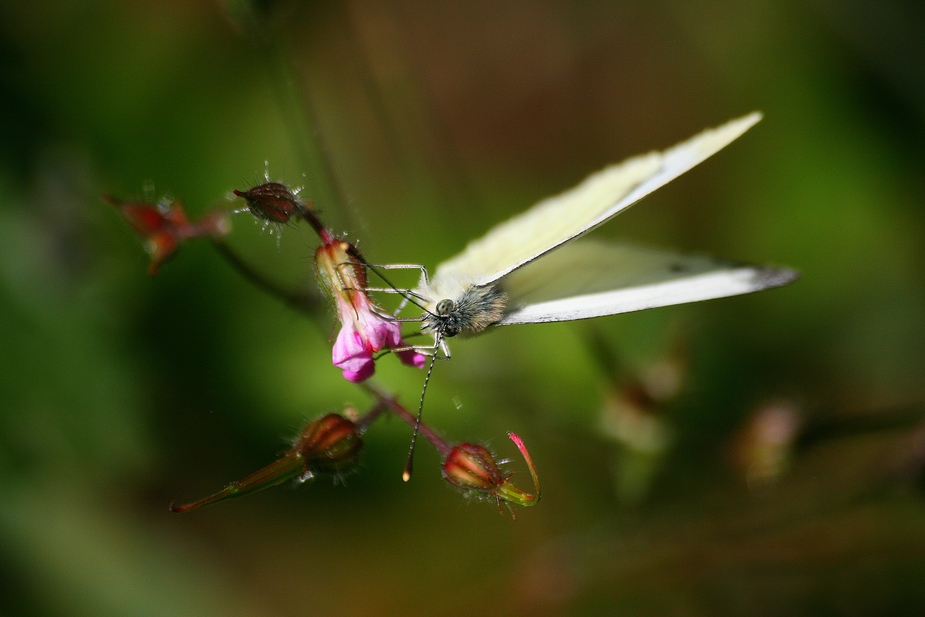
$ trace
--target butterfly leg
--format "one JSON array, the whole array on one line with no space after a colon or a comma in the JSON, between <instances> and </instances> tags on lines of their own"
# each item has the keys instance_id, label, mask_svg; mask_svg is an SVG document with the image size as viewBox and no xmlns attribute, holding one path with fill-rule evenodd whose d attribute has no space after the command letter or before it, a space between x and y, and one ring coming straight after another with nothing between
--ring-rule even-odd
<instances>
[{"instance_id":1,"label":"butterfly leg","mask_svg":"<svg viewBox=\"0 0 925 617\"><path fill-rule=\"evenodd\" d=\"M421 317L417 317L399 318L392 314L382 312L378 310L372 308L372 312L378 316L386 320L399 323L419 323L423 320Z\"/></svg>"},{"instance_id":2,"label":"butterfly leg","mask_svg":"<svg viewBox=\"0 0 925 617\"><path fill-rule=\"evenodd\" d=\"M415 300L424 300L425 298L411 289L404 289L394 286L379 270L393 270L411 269L420 271L420 284L425 286L429 284L429 279L427 271L424 266L416 264L364 264L390 286L387 288L373 288L367 287L365 291L376 291L386 293L396 293L402 296L402 300L394 312L393 316L397 315L406 307L409 302L426 311L426 309Z\"/></svg>"},{"instance_id":3,"label":"butterfly leg","mask_svg":"<svg viewBox=\"0 0 925 617\"><path fill-rule=\"evenodd\" d=\"M401 347L391 348L387 350L383 350L383 354L388 353L404 351L413 351L429 357L435 357L439 360L447 360L451 358L450 350L445 340L440 339L438 343L435 339L434 345L412 345Z\"/></svg>"},{"instance_id":4,"label":"butterfly leg","mask_svg":"<svg viewBox=\"0 0 925 617\"><path fill-rule=\"evenodd\" d=\"M443 353L444 354L443 359L449 360L451 357L450 349L445 339L440 338L438 346Z\"/></svg>"},{"instance_id":5,"label":"butterfly leg","mask_svg":"<svg viewBox=\"0 0 925 617\"><path fill-rule=\"evenodd\" d=\"M419 270L421 274L421 279L424 284L429 284L429 279L427 271L424 266L417 264L365 264L375 272L378 269L386 270L413 269Z\"/></svg>"},{"instance_id":6,"label":"butterfly leg","mask_svg":"<svg viewBox=\"0 0 925 617\"><path fill-rule=\"evenodd\" d=\"M388 287L365 287L360 291L370 292L393 293L411 296L423 300L423 296L410 289L404 289ZM356 290L355 288L351 290Z\"/></svg>"},{"instance_id":7,"label":"butterfly leg","mask_svg":"<svg viewBox=\"0 0 925 617\"><path fill-rule=\"evenodd\" d=\"M428 357L436 356L436 360L447 360L451 358L446 353L448 349L444 350L442 345L438 347L424 346L409 346L390 348L384 350L374 359L377 359L389 353L408 351L412 351Z\"/></svg>"},{"instance_id":8,"label":"butterfly leg","mask_svg":"<svg viewBox=\"0 0 925 617\"><path fill-rule=\"evenodd\" d=\"M384 282L391 284L381 273L377 272L377 269L388 270L416 269L420 271L420 280L425 286L429 284L429 279L427 271L424 266L416 264L386 264L376 265L368 264L368 267L380 277ZM402 301L396 309L394 313L396 315L404 309L411 300L412 296L420 300L424 300L422 296L410 290L402 290L392 289L393 292L400 293L403 297Z\"/></svg>"}]
</instances>

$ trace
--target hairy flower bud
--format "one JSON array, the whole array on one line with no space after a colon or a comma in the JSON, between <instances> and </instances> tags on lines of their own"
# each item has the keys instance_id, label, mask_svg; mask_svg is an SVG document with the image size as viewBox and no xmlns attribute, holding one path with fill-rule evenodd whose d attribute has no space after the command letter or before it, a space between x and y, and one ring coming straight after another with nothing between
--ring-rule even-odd
<instances>
[{"instance_id":1,"label":"hairy flower bud","mask_svg":"<svg viewBox=\"0 0 925 617\"><path fill-rule=\"evenodd\" d=\"M338 414L328 414L305 427L297 439L293 449L302 460L303 473L300 477L303 481L317 474L337 474L351 469L357 464L362 447L362 440L356 425L350 420Z\"/></svg>"},{"instance_id":2,"label":"hairy flower bud","mask_svg":"<svg viewBox=\"0 0 925 617\"><path fill-rule=\"evenodd\" d=\"M425 364L425 356L407 347L401 336L399 323L381 315L378 308L365 292L367 285L366 268L355 256L355 250L348 242L336 239L329 234L317 250L315 256L315 269L320 285L327 296L336 307L338 319L342 325L334 344L332 355L333 364L342 370L345 378L353 382L363 382L375 372L374 354L385 349L393 349L403 363L420 368Z\"/></svg>"},{"instance_id":3,"label":"hairy flower bud","mask_svg":"<svg viewBox=\"0 0 925 617\"><path fill-rule=\"evenodd\" d=\"M184 512L214 503L250 494L292 479L304 482L320 474L337 476L351 469L357 464L362 447L361 434L355 423L339 414L328 414L308 424L297 437L292 448L276 461L239 481L234 482L221 491L199 501L179 506L171 504L170 509L174 512Z\"/></svg>"},{"instance_id":4,"label":"hairy flower bud","mask_svg":"<svg viewBox=\"0 0 925 617\"><path fill-rule=\"evenodd\" d=\"M480 496L490 496L497 500L500 511L501 504L515 504L525 506L534 505L540 498L539 480L531 459L522 441L516 434L508 434L520 450L528 465L535 484L535 494L526 493L509 482L510 474L502 471L491 452L484 446L466 443L459 444L452 449L444 461L442 471L445 480L455 487L469 494Z\"/></svg>"},{"instance_id":5,"label":"hairy flower bud","mask_svg":"<svg viewBox=\"0 0 925 617\"><path fill-rule=\"evenodd\" d=\"M242 198L247 202L248 208L255 217L272 222L283 224L289 222L292 217L300 214L305 206L296 196L296 194L283 184L278 182L266 182L245 191L233 190L234 194Z\"/></svg>"},{"instance_id":6,"label":"hairy flower bud","mask_svg":"<svg viewBox=\"0 0 925 617\"><path fill-rule=\"evenodd\" d=\"M509 475L502 472L495 462L494 457L484 446L467 443L462 443L454 447L444 462L442 470L445 480L457 488L466 491L478 491L492 493L506 482Z\"/></svg>"}]
</instances>

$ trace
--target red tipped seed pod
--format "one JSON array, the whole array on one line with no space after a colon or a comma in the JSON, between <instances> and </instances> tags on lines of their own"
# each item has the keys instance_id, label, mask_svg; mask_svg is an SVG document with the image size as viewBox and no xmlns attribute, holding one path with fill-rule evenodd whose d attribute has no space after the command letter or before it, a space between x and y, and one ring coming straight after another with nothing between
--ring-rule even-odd
<instances>
[{"instance_id":1,"label":"red tipped seed pod","mask_svg":"<svg viewBox=\"0 0 925 617\"><path fill-rule=\"evenodd\" d=\"M498 506L514 504L525 506L533 505L539 501L540 491L538 476L528 452L521 439L515 433L507 433L524 457L533 478L535 486L535 494L530 494L514 486L509 480L512 474L502 471L491 452L483 446L467 443L461 443L454 447L444 461L442 469L444 479L455 487L469 494L480 496L489 496L497 500Z\"/></svg>"}]
</instances>

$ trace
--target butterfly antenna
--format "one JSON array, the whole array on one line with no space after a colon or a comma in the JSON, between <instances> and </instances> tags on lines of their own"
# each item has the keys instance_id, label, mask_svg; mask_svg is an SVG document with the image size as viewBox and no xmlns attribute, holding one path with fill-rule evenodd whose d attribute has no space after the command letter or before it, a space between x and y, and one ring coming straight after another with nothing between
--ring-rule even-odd
<instances>
[{"instance_id":1,"label":"butterfly antenna","mask_svg":"<svg viewBox=\"0 0 925 617\"><path fill-rule=\"evenodd\" d=\"M434 367L442 337L438 336L435 342L435 350L430 362L420 397L418 413L416 419L408 456L402 476L404 483L411 480L413 468L413 457L417 438L419 433L422 417L424 400L430 377Z\"/></svg>"}]
</instances>

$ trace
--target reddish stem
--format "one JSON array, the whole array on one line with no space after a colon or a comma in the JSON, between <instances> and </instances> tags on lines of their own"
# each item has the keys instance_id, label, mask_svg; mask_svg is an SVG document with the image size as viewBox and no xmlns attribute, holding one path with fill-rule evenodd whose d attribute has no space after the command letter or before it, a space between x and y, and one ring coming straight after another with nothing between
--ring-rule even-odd
<instances>
[{"instance_id":1,"label":"reddish stem","mask_svg":"<svg viewBox=\"0 0 925 617\"><path fill-rule=\"evenodd\" d=\"M363 387L374 396L381 403L387 406L392 413L407 423L409 426L414 427L417 423L417 416L409 411L397 402L396 398L380 390L376 387L368 383L363 383ZM435 448L441 455L444 459L448 456L452 450L452 446L445 441L437 432L421 421L419 429L421 433Z\"/></svg>"},{"instance_id":2,"label":"reddish stem","mask_svg":"<svg viewBox=\"0 0 925 617\"><path fill-rule=\"evenodd\" d=\"M303 472L303 458L295 451L291 451L287 455L252 474L238 481L233 482L221 491L203 499L192 503L178 506L171 503L170 510L175 513L180 513L221 501L242 496L251 493L279 484L287 480L298 477Z\"/></svg>"}]
</instances>

